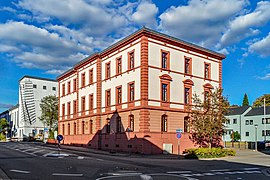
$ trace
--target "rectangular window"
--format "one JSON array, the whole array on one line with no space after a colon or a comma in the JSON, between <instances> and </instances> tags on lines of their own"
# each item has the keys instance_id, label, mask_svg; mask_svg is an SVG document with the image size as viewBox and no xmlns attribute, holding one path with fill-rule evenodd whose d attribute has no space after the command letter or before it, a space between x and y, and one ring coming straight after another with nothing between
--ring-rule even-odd
<instances>
[{"instance_id":1,"label":"rectangular window","mask_svg":"<svg viewBox=\"0 0 270 180\"><path fill-rule=\"evenodd\" d=\"M191 72L191 58L185 57L185 67L184 65L185 69L185 74L189 74L190 76Z\"/></svg>"},{"instance_id":2,"label":"rectangular window","mask_svg":"<svg viewBox=\"0 0 270 180\"><path fill-rule=\"evenodd\" d=\"M122 102L122 87L116 87L116 104L121 104Z\"/></svg>"},{"instance_id":3,"label":"rectangular window","mask_svg":"<svg viewBox=\"0 0 270 180\"><path fill-rule=\"evenodd\" d=\"M43 86L43 90L46 90L48 88L45 86Z\"/></svg>"},{"instance_id":4,"label":"rectangular window","mask_svg":"<svg viewBox=\"0 0 270 180\"><path fill-rule=\"evenodd\" d=\"M265 121L263 117L262 120L262 125L263 123L264 125L266 120L266 124L269 124L270 124L270 118L266 118L265 117Z\"/></svg>"},{"instance_id":5,"label":"rectangular window","mask_svg":"<svg viewBox=\"0 0 270 180\"><path fill-rule=\"evenodd\" d=\"M74 100L73 103L73 114L75 115L77 112L77 100Z\"/></svg>"},{"instance_id":6,"label":"rectangular window","mask_svg":"<svg viewBox=\"0 0 270 180\"><path fill-rule=\"evenodd\" d=\"M81 87L85 87L85 73L82 73L81 76Z\"/></svg>"},{"instance_id":7,"label":"rectangular window","mask_svg":"<svg viewBox=\"0 0 270 180\"><path fill-rule=\"evenodd\" d=\"M165 69L169 69L169 52L163 51L161 51L161 59L162 57L161 63L162 67L160 68Z\"/></svg>"},{"instance_id":8,"label":"rectangular window","mask_svg":"<svg viewBox=\"0 0 270 180\"><path fill-rule=\"evenodd\" d=\"M90 69L89 72L89 84L92 84L93 82L93 69Z\"/></svg>"},{"instance_id":9,"label":"rectangular window","mask_svg":"<svg viewBox=\"0 0 270 180\"><path fill-rule=\"evenodd\" d=\"M209 63L205 63L204 66L204 78L206 79L210 79L210 64Z\"/></svg>"},{"instance_id":10,"label":"rectangular window","mask_svg":"<svg viewBox=\"0 0 270 180\"><path fill-rule=\"evenodd\" d=\"M121 58L117 58L116 61L116 74L118 75L122 73L122 58L120 57Z\"/></svg>"},{"instance_id":11,"label":"rectangular window","mask_svg":"<svg viewBox=\"0 0 270 180\"><path fill-rule=\"evenodd\" d=\"M128 64L129 62L128 68L129 70L134 68L135 67L134 60L134 51L133 51L129 53L128 54Z\"/></svg>"},{"instance_id":12,"label":"rectangular window","mask_svg":"<svg viewBox=\"0 0 270 180\"><path fill-rule=\"evenodd\" d=\"M68 95L71 91L70 89L71 87L71 82L69 80L68 85L68 93L67 91Z\"/></svg>"},{"instance_id":13,"label":"rectangular window","mask_svg":"<svg viewBox=\"0 0 270 180\"><path fill-rule=\"evenodd\" d=\"M67 107L67 115L70 115L71 102L68 102Z\"/></svg>"},{"instance_id":14,"label":"rectangular window","mask_svg":"<svg viewBox=\"0 0 270 180\"><path fill-rule=\"evenodd\" d=\"M36 90L37 86L36 84L35 84L33 84L33 88L35 88Z\"/></svg>"},{"instance_id":15,"label":"rectangular window","mask_svg":"<svg viewBox=\"0 0 270 180\"><path fill-rule=\"evenodd\" d=\"M106 79L110 78L111 74L110 63L111 62L106 63Z\"/></svg>"},{"instance_id":16,"label":"rectangular window","mask_svg":"<svg viewBox=\"0 0 270 180\"><path fill-rule=\"evenodd\" d=\"M56 91L56 87L52 87L52 90L55 91Z\"/></svg>"},{"instance_id":17,"label":"rectangular window","mask_svg":"<svg viewBox=\"0 0 270 180\"><path fill-rule=\"evenodd\" d=\"M204 94L204 101L206 102L208 99L210 94L209 91L205 91Z\"/></svg>"},{"instance_id":18,"label":"rectangular window","mask_svg":"<svg viewBox=\"0 0 270 180\"><path fill-rule=\"evenodd\" d=\"M73 90L74 92L77 91L77 79L73 79Z\"/></svg>"},{"instance_id":19,"label":"rectangular window","mask_svg":"<svg viewBox=\"0 0 270 180\"><path fill-rule=\"evenodd\" d=\"M84 112L85 110L85 96L83 97L81 97L81 111Z\"/></svg>"},{"instance_id":20,"label":"rectangular window","mask_svg":"<svg viewBox=\"0 0 270 180\"><path fill-rule=\"evenodd\" d=\"M266 130L266 136L270 136L270 130ZM265 130L262 130L262 136L265 136Z\"/></svg>"},{"instance_id":21,"label":"rectangular window","mask_svg":"<svg viewBox=\"0 0 270 180\"><path fill-rule=\"evenodd\" d=\"M162 84L162 101L167 101L167 95L168 91L167 93L168 88L167 90L168 85L166 84Z\"/></svg>"},{"instance_id":22,"label":"rectangular window","mask_svg":"<svg viewBox=\"0 0 270 180\"><path fill-rule=\"evenodd\" d=\"M246 120L246 125L249 125L249 120Z\"/></svg>"},{"instance_id":23,"label":"rectangular window","mask_svg":"<svg viewBox=\"0 0 270 180\"><path fill-rule=\"evenodd\" d=\"M65 114L65 104L62 104L62 115L64 118Z\"/></svg>"},{"instance_id":24,"label":"rectangular window","mask_svg":"<svg viewBox=\"0 0 270 180\"><path fill-rule=\"evenodd\" d=\"M111 95L110 90L106 90L106 106L110 106L111 104Z\"/></svg>"},{"instance_id":25,"label":"rectangular window","mask_svg":"<svg viewBox=\"0 0 270 180\"><path fill-rule=\"evenodd\" d=\"M129 127L130 129L128 130L133 131L134 131L134 115L129 115Z\"/></svg>"},{"instance_id":26,"label":"rectangular window","mask_svg":"<svg viewBox=\"0 0 270 180\"><path fill-rule=\"evenodd\" d=\"M130 83L128 86L129 90L129 101L134 101L135 97L135 94L134 83Z\"/></svg>"},{"instance_id":27,"label":"rectangular window","mask_svg":"<svg viewBox=\"0 0 270 180\"><path fill-rule=\"evenodd\" d=\"M184 103L186 104L190 104L191 99L190 94L190 88L185 87L184 90L185 91L184 94Z\"/></svg>"},{"instance_id":28,"label":"rectangular window","mask_svg":"<svg viewBox=\"0 0 270 180\"><path fill-rule=\"evenodd\" d=\"M65 96L65 84L62 84L62 96Z\"/></svg>"},{"instance_id":29,"label":"rectangular window","mask_svg":"<svg viewBox=\"0 0 270 180\"><path fill-rule=\"evenodd\" d=\"M250 120L249 124L252 125L253 125L253 120Z\"/></svg>"},{"instance_id":30,"label":"rectangular window","mask_svg":"<svg viewBox=\"0 0 270 180\"><path fill-rule=\"evenodd\" d=\"M237 124L237 119L233 119L233 124Z\"/></svg>"},{"instance_id":31,"label":"rectangular window","mask_svg":"<svg viewBox=\"0 0 270 180\"><path fill-rule=\"evenodd\" d=\"M90 94L89 97L89 109L92 110L93 110L93 94Z\"/></svg>"},{"instance_id":32,"label":"rectangular window","mask_svg":"<svg viewBox=\"0 0 270 180\"><path fill-rule=\"evenodd\" d=\"M245 136L249 136L249 132L244 133L247 135Z\"/></svg>"},{"instance_id":33,"label":"rectangular window","mask_svg":"<svg viewBox=\"0 0 270 180\"><path fill-rule=\"evenodd\" d=\"M225 124L230 124L230 119L227 119L227 123Z\"/></svg>"}]
</instances>

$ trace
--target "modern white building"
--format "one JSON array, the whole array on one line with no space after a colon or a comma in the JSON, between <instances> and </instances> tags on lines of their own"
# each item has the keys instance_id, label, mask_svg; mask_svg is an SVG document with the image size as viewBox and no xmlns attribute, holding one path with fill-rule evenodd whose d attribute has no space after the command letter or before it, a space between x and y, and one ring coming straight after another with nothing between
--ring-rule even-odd
<instances>
[{"instance_id":1,"label":"modern white building","mask_svg":"<svg viewBox=\"0 0 270 180\"><path fill-rule=\"evenodd\" d=\"M231 141L231 134L236 131L240 133L241 137L241 141L253 142L258 141L270 140L270 106L267 106L264 112L264 107L253 108L248 106L243 107L231 108L230 108L228 113L226 117L228 118L228 120L225 125L226 132L224 136L223 135L223 140L227 141ZM266 123L265 124L264 118L266 119Z\"/></svg>"},{"instance_id":2,"label":"modern white building","mask_svg":"<svg viewBox=\"0 0 270 180\"><path fill-rule=\"evenodd\" d=\"M9 116L10 122L11 134L11 138L14 137L16 137L18 126L19 128L19 106L18 104L9 109Z\"/></svg>"},{"instance_id":3,"label":"modern white building","mask_svg":"<svg viewBox=\"0 0 270 180\"><path fill-rule=\"evenodd\" d=\"M19 140L23 140L23 138L27 138L34 135L38 134L42 134L45 126L39 119L41 115L40 103L42 98L49 95L58 95L57 90L58 89L56 81L51 79L43 78L29 76L25 76L19 80L19 122L17 125L17 132L16 136Z\"/></svg>"}]
</instances>

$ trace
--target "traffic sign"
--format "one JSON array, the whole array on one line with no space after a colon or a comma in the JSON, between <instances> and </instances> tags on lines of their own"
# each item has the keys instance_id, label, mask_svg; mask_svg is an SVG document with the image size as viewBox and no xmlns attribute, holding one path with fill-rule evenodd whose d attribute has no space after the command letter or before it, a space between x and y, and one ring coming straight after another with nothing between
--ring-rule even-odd
<instances>
[{"instance_id":1,"label":"traffic sign","mask_svg":"<svg viewBox=\"0 0 270 180\"><path fill-rule=\"evenodd\" d=\"M62 141L63 140L63 136L62 135L58 135L57 138L58 142Z\"/></svg>"},{"instance_id":2,"label":"traffic sign","mask_svg":"<svg viewBox=\"0 0 270 180\"><path fill-rule=\"evenodd\" d=\"M183 136L182 135L181 133L177 133L176 135L177 139L179 139Z\"/></svg>"},{"instance_id":3,"label":"traffic sign","mask_svg":"<svg viewBox=\"0 0 270 180\"><path fill-rule=\"evenodd\" d=\"M176 128L176 133L182 133L183 131L183 129L181 128L177 129Z\"/></svg>"}]
</instances>

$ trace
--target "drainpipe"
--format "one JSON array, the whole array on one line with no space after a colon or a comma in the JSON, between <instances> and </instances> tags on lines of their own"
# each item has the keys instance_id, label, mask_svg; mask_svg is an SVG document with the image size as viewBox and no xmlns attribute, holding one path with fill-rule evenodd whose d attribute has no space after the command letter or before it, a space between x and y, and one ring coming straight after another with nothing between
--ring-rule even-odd
<instances>
[{"instance_id":1,"label":"drainpipe","mask_svg":"<svg viewBox=\"0 0 270 180\"><path fill-rule=\"evenodd\" d=\"M242 117L241 119L242 115L240 115L240 131L239 129L240 133L239 131L240 135L240 143L241 141L242 136L241 131L241 123Z\"/></svg>"}]
</instances>

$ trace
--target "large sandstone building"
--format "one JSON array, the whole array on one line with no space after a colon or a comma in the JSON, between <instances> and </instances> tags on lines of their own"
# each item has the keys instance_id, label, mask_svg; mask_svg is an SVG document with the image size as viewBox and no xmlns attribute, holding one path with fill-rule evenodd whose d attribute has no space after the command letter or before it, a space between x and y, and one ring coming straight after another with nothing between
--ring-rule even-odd
<instances>
[{"instance_id":1,"label":"large sandstone building","mask_svg":"<svg viewBox=\"0 0 270 180\"><path fill-rule=\"evenodd\" d=\"M149 154L166 152L178 154L178 141L176 137L176 130L182 129L183 131L180 141L180 151L194 146L189 137L189 129L186 122L188 118L186 109L188 104L192 103L191 95L196 93L203 99L205 94L214 88L221 87L222 79L222 60L226 56L147 28L143 28L134 33L99 53L94 54L81 61L68 71L58 77L59 89L59 133L64 135L64 144L82 144L93 148L106 150L134 152Z\"/></svg>"}]
</instances>

